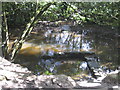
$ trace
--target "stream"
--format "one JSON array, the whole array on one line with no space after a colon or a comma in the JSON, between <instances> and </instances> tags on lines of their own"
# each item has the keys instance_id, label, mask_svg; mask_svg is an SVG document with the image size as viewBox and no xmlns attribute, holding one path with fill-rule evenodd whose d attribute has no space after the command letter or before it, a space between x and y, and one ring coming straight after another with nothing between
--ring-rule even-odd
<instances>
[{"instance_id":1,"label":"stream","mask_svg":"<svg viewBox=\"0 0 120 90\"><path fill-rule=\"evenodd\" d=\"M74 26L63 25L63 26L58 27L54 27L46 26L47 30L41 30L37 31L37 34L31 34L25 43L25 44L30 46L30 47L34 49L28 49L29 48L23 49L23 50L18 56L14 63L18 63L25 67L26 67L36 75L47 74L49 75L52 74L56 75L63 74L70 76L71 76L75 79L83 77L88 77L92 76L92 77L96 78L100 75L95 74L96 71L101 72L108 73L118 69L119 65L118 56L118 37L116 37L117 31L116 29L113 29L107 26L91 25L84 25L84 27L78 26L80 25ZM47 56L52 57L53 58L42 58L43 56ZM54 59L55 55L59 55L61 57L55 58ZM84 53L83 57L81 54L75 54L77 53ZM67 55L66 54L66 53L72 53ZM27 50L28 50L29 53L27 53Z\"/></svg>"}]
</instances>

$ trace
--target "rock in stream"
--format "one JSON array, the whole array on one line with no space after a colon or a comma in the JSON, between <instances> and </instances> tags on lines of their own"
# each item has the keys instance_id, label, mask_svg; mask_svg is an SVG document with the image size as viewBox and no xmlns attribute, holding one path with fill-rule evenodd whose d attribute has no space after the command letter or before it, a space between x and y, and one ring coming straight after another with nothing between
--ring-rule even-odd
<instances>
[{"instance_id":1,"label":"rock in stream","mask_svg":"<svg viewBox=\"0 0 120 90\"><path fill-rule=\"evenodd\" d=\"M103 81L103 82L98 81L93 79L92 77L91 80L86 80L82 81L78 80L77 81L72 79L70 76L62 75L43 75L37 76L35 75L30 71L26 68L21 66L22 65L12 63L7 60L6 60L1 57L0 58L0 89L11 88L9 89L16 88L101 88L108 87L109 83L113 81L111 81L110 82L109 77L104 78ZM112 83L109 85L113 86L112 85L116 86L117 83L116 82L113 85ZM112 78L111 80L113 80Z\"/></svg>"}]
</instances>

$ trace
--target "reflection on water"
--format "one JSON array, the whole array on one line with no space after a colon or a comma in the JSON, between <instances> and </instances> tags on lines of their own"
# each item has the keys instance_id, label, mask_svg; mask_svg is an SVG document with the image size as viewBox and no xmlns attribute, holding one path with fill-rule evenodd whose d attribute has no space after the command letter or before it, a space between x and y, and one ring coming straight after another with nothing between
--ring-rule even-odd
<instances>
[{"instance_id":1,"label":"reflection on water","mask_svg":"<svg viewBox=\"0 0 120 90\"><path fill-rule=\"evenodd\" d=\"M42 32L37 35L33 35L29 38L27 42L38 46L43 49L42 53L38 53L40 54L36 56L31 56L19 55L16 61L16 63L22 63L20 64L29 68L29 70L33 71L34 73L38 75L42 74L47 71L50 73L57 74L63 74L70 75L83 74L92 75L93 71L93 69L99 69L99 68L106 72L114 70L118 67L118 62L117 64L118 59L117 42L118 42L117 37L114 36L116 30L111 30L107 28L98 26L97 27L91 26L82 27L76 26L77 27L72 27L71 30L60 30L62 31L49 30ZM43 55L54 56L55 53L62 54L63 52L63 58L64 56L64 52L92 52L90 51L95 52L95 55L85 55L85 57L88 61L87 62L85 61L81 58L72 59L68 57L66 58L52 59L54 58L46 59L40 58L41 56L39 55ZM48 48L47 50L45 49ZM71 56L74 57L76 56ZM112 66L111 64L112 62Z\"/></svg>"}]
</instances>

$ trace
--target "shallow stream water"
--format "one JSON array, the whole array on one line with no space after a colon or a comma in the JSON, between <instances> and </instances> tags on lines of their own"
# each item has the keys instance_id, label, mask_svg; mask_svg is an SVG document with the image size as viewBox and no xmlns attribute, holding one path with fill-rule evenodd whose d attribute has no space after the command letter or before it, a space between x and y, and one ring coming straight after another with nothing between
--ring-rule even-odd
<instances>
[{"instance_id":1,"label":"shallow stream water","mask_svg":"<svg viewBox=\"0 0 120 90\"><path fill-rule=\"evenodd\" d=\"M26 42L27 43L31 44L31 47L36 47L36 46L40 47L40 53L35 55L25 55L23 54L19 55L15 61L15 63L19 63L35 73L36 75L45 74L63 74L71 76L79 75L88 76L93 76L92 73L94 69L101 70L106 73L115 70L119 67L118 62L119 64L118 57L118 39L117 34L118 34L116 29L113 29L107 26L89 25L85 25L84 27L78 26L73 26L71 27L67 30L61 30L61 27L56 27L52 28L48 27L47 26L48 30L38 31L38 33L36 34L31 34L31 35ZM85 58L70 58L72 57L76 57L75 54L71 54L74 56L62 58L49 58L45 59L40 57L45 55L54 57L54 55L55 53L60 54L64 57L64 52L75 52L77 53L82 52L86 53L84 57L88 60L87 62L83 59ZM96 54L88 55L87 54L91 53L91 52ZM35 50L33 50L28 52L34 52Z\"/></svg>"}]
</instances>

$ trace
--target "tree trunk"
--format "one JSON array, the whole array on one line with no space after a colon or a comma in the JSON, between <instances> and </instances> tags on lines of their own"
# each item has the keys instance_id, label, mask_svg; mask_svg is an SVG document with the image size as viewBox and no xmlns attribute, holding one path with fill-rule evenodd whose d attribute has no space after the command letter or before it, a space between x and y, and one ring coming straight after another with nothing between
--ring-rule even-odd
<instances>
[{"instance_id":1,"label":"tree trunk","mask_svg":"<svg viewBox=\"0 0 120 90\"><path fill-rule=\"evenodd\" d=\"M2 31L1 33L2 29L2 17L0 16L0 56L2 57L3 56L2 53ZM2 10L2 2L0 2L0 14L1 16Z\"/></svg>"},{"instance_id":2,"label":"tree trunk","mask_svg":"<svg viewBox=\"0 0 120 90\"><path fill-rule=\"evenodd\" d=\"M33 28L34 24L38 23L37 22L38 17L40 17L50 6L54 3L49 3L45 5L44 4L43 8L38 9L36 12L36 16L35 16L31 18L31 22L27 24L26 28L23 32L23 33L19 39L17 40L15 40L10 53L11 53L11 60L14 60L16 55L19 51L22 46L22 45L25 41L25 40L29 35Z\"/></svg>"},{"instance_id":3,"label":"tree trunk","mask_svg":"<svg viewBox=\"0 0 120 90\"><path fill-rule=\"evenodd\" d=\"M2 35L2 52L3 56L5 59L9 59L8 46L9 41L9 37L8 28L6 15L6 11L4 11L3 14L3 21L2 26L3 24L1 35L2 33L1 37Z\"/></svg>"}]
</instances>

